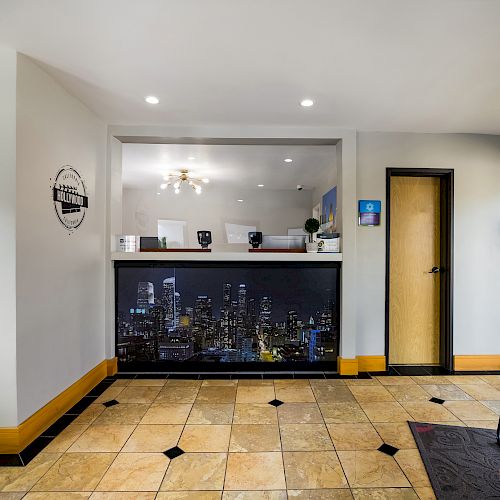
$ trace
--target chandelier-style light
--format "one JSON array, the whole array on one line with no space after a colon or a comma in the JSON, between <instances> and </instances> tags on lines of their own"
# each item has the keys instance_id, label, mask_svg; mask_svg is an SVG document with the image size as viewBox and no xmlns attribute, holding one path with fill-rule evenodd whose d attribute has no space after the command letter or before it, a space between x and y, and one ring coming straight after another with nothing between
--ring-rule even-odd
<instances>
[{"instance_id":1,"label":"chandelier-style light","mask_svg":"<svg viewBox=\"0 0 500 500\"><path fill-rule=\"evenodd\" d=\"M203 178L201 179L190 176L188 170L182 169L179 175L174 174L172 175L165 176L164 179L166 182L160 185L161 190L167 189L168 186L172 185L174 190L175 194L179 194L182 186L186 183L193 188L194 191L198 194L202 194L202 183L206 184L210 182L208 178Z\"/></svg>"}]
</instances>

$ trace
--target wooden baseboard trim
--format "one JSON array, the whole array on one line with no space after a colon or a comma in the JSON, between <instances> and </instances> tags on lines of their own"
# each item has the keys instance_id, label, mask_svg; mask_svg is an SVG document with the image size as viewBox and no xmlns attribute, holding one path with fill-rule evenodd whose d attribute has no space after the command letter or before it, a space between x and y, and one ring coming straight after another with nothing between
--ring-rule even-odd
<instances>
[{"instance_id":1,"label":"wooden baseboard trim","mask_svg":"<svg viewBox=\"0 0 500 500\"><path fill-rule=\"evenodd\" d=\"M65 390L23 422L18 427L0 428L0 454L4 454L19 453L36 438L56 421L68 410L90 391L108 375L116 373L116 357L109 360L104 360Z\"/></svg>"},{"instance_id":2,"label":"wooden baseboard trim","mask_svg":"<svg viewBox=\"0 0 500 500\"><path fill-rule=\"evenodd\" d=\"M338 359L338 373L341 375L358 375L358 362L357 358L349 359L351 358L343 358L339 356Z\"/></svg>"},{"instance_id":3,"label":"wooden baseboard trim","mask_svg":"<svg viewBox=\"0 0 500 500\"><path fill-rule=\"evenodd\" d=\"M500 370L500 354L486 355L454 355L454 370L459 371L477 371Z\"/></svg>"},{"instance_id":4,"label":"wooden baseboard trim","mask_svg":"<svg viewBox=\"0 0 500 500\"><path fill-rule=\"evenodd\" d=\"M105 360L107 361L107 376L111 376L115 375L118 371L118 368L117 357Z\"/></svg>"},{"instance_id":5,"label":"wooden baseboard trim","mask_svg":"<svg viewBox=\"0 0 500 500\"><path fill-rule=\"evenodd\" d=\"M385 355L369 355L367 356L357 356L358 364L358 370L361 372L380 372L386 370L386 359Z\"/></svg>"}]
</instances>

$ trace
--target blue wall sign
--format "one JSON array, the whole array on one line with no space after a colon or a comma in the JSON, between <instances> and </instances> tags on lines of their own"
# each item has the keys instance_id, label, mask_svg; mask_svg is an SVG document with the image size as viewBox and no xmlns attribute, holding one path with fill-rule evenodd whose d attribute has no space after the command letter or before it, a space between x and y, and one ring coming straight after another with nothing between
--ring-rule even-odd
<instances>
[{"instance_id":1,"label":"blue wall sign","mask_svg":"<svg viewBox=\"0 0 500 500\"><path fill-rule=\"evenodd\" d=\"M359 200L358 204L359 206L359 225L366 226L373 226L380 225L381 201L379 200Z\"/></svg>"}]
</instances>

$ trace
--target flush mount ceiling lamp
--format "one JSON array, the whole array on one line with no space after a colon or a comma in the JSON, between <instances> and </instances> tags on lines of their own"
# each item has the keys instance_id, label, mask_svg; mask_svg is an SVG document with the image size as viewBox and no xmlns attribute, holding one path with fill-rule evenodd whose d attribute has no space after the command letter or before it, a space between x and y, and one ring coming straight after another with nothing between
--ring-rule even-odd
<instances>
[{"instance_id":1,"label":"flush mount ceiling lamp","mask_svg":"<svg viewBox=\"0 0 500 500\"><path fill-rule=\"evenodd\" d=\"M210 182L208 178L197 178L193 177L189 174L188 170L182 169L179 175L175 174L164 177L165 183L161 184L160 187L161 189L165 189L172 184L175 194L179 194L182 186L186 184L192 187L197 194L201 194L202 190L202 184L206 184Z\"/></svg>"}]
</instances>

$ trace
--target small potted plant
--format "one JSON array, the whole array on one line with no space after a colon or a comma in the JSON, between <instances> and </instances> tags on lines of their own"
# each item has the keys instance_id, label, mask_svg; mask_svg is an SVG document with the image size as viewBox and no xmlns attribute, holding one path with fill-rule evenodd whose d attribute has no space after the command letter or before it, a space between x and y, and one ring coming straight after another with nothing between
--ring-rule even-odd
<instances>
[{"instance_id":1,"label":"small potted plant","mask_svg":"<svg viewBox=\"0 0 500 500\"><path fill-rule=\"evenodd\" d=\"M305 231L309 234L309 241L306 245L306 251L309 253L316 253L318 250L318 243L313 241L313 234L319 230L320 225L319 221L315 218L310 218L306 220L304 227Z\"/></svg>"}]
</instances>

